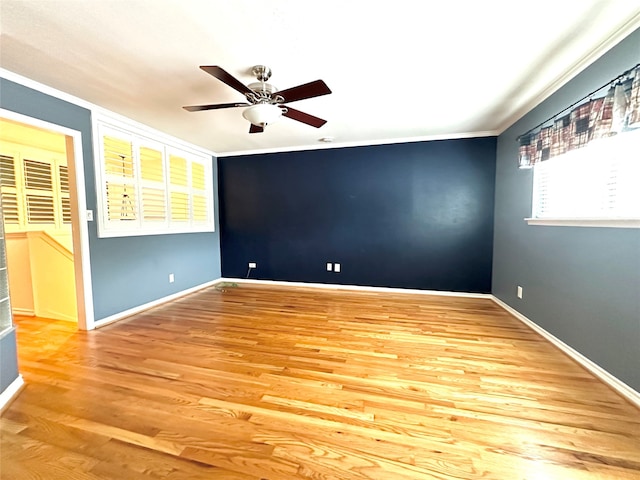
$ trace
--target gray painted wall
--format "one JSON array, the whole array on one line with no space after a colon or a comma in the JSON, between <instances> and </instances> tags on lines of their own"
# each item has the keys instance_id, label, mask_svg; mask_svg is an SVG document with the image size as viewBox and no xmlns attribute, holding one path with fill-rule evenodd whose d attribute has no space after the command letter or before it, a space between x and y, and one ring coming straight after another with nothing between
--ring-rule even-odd
<instances>
[{"instance_id":1,"label":"gray painted wall","mask_svg":"<svg viewBox=\"0 0 640 480\"><path fill-rule=\"evenodd\" d=\"M89 242L95 319L98 320L120 312L221 277L219 230L217 219L217 177L216 162L213 158L214 198L216 205L216 232L113 238L97 238L97 222L89 222ZM87 208L96 211L96 196L91 124L91 111L4 79L0 79L0 106L5 109L76 130L82 133ZM168 273L175 273L175 283L168 284Z\"/></svg>"},{"instance_id":2,"label":"gray painted wall","mask_svg":"<svg viewBox=\"0 0 640 480\"><path fill-rule=\"evenodd\" d=\"M529 226L522 220L531 215L532 171L517 169L517 137L607 82L640 61L640 30L637 30L501 135L498 140L493 268L493 294L633 388L640 391L640 229L567 227L551 226ZM524 299L516 299L516 285L524 288Z\"/></svg>"},{"instance_id":3,"label":"gray painted wall","mask_svg":"<svg viewBox=\"0 0 640 480\"><path fill-rule=\"evenodd\" d=\"M15 328L13 328L0 337L0 393L2 393L12 382L18 378L18 370L16 344L16 335Z\"/></svg>"}]
</instances>

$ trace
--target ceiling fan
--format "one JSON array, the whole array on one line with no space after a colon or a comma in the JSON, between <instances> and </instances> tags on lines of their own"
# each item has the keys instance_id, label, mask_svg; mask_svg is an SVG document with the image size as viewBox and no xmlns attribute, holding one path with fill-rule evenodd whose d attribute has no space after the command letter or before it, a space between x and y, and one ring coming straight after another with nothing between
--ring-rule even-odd
<instances>
[{"instance_id":1,"label":"ceiling fan","mask_svg":"<svg viewBox=\"0 0 640 480\"><path fill-rule=\"evenodd\" d=\"M203 70L244 95L248 103L232 103L186 106L182 107L189 112L239 107L247 107L243 113L243 117L251 122L249 133L259 133L264 131L264 127L276 121L282 116L319 128L325 124L325 120L292 108L283 104L333 93L323 81L318 80L280 91L276 90L271 84L267 83L272 73L269 67L262 65L252 67L252 73L259 81L245 85L219 66L199 66Z\"/></svg>"}]
</instances>

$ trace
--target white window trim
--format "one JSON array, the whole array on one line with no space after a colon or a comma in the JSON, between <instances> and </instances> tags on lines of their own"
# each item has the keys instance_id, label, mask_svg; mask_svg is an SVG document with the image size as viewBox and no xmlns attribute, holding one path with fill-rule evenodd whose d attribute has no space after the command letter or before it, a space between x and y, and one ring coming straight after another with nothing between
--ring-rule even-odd
<instances>
[{"instance_id":1,"label":"white window trim","mask_svg":"<svg viewBox=\"0 0 640 480\"><path fill-rule=\"evenodd\" d=\"M130 123L102 114L93 114L94 154L97 202L96 211L99 238L211 232L215 232L213 169L213 153L165 135L140 124ZM143 183L140 176L140 165L135 152L134 157L136 199L138 210L137 220L118 225L107 220L107 212L105 184L106 180L105 165L102 159L103 153L102 132L112 132L124 138L130 138L134 143L134 150L139 145L148 146L158 145L162 147L165 176L166 222L144 222L140 206ZM205 170L205 187L207 206L207 221L171 222L169 196L171 191L168 182L168 162L169 154L177 154L188 160L188 172L193 161L202 164Z\"/></svg>"},{"instance_id":2,"label":"white window trim","mask_svg":"<svg viewBox=\"0 0 640 480\"><path fill-rule=\"evenodd\" d=\"M640 228L640 218L616 217L528 217L523 219L529 225L552 226L594 227L607 228ZM537 210L536 204L537 198L535 188L535 181L534 179L532 194L533 198L532 209L534 214ZM640 131L634 131L633 134L637 139L640 135ZM626 133L621 135L627 135Z\"/></svg>"},{"instance_id":3,"label":"white window trim","mask_svg":"<svg viewBox=\"0 0 640 480\"><path fill-rule=\"evenodd\" d=\"M624 228L640 228L640 219L622 219L600 218L525 218L524 220L530 225L557 226L593 227Z\"/></svg>"}]
</instances>

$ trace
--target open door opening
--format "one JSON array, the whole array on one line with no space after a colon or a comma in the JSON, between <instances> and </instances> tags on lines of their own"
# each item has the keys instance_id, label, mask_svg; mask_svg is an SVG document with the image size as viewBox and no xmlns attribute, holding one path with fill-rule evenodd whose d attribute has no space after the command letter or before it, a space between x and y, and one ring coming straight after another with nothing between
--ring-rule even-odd
<instances>
[{"instance_id":1,"label":"open door opening","mask_svg":"<svg viewBox=\"0 0 640 480\"><path fill-rule=\"evenodd\" d=\"M59 132L7 118L0 118L0 193L3 209L8 273L12 308L14 316L35 316L48 319L78 323L80 317L80 328L87 328L84 309L82 278L76 278L76 273L83 270L75 263L78 257L77 244L79 221L75 199L76 191L74 177L74 138Z\"/></svg>"}]
</instances>

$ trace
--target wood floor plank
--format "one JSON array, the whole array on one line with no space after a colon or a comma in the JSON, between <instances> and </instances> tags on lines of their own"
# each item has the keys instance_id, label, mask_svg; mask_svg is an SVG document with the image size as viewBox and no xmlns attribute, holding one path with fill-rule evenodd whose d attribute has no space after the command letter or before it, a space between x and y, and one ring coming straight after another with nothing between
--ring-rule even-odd
<instances>
[{"instance_id":1,"label":"wood floor plank","mask_svg":"<svg viewBox=\"0 0 640 480\"><path fill-rule=\"evenodd\" d=\"M0 477L10 479L245 480L412 479L580 480L640 478L640 411L517 319L487 299L240 284L235 289L206 289L92 332L75 332L72 323L18 316L19 365L27 386L4 412L0 422Z\"/></svg>"}]
</instances>

